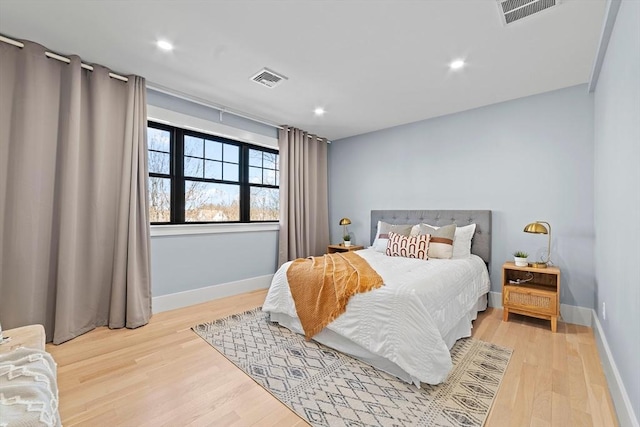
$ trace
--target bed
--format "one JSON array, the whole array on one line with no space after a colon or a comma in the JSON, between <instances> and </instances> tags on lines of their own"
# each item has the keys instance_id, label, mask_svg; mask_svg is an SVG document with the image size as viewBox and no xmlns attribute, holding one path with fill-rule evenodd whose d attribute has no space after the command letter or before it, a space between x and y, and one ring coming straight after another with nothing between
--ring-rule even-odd
<instances>
[{"instance_id":1,"label":"bed","mask_svg":"<svg viewBox=\"0 0 640 427\"><path fill-rule=\"evenodd\" d=\"M346 312L332 322L312 339L356 358L419 387L421 383L438 384L444 381L453 366L449 351L458 339L471 335L472 321L476 319L478 312L486 309L489 278L487 267L491 254L491 210L440 210L373 210L371 214L371 242L375 239L378 221L394 224L414 224L425 223L438 226L454 223L459 227L475 223L476 228L471 247L471 257L459 259L431 259L427 261L398 257L390 257L369 248L356 252L378 272L384 281L384 286L369 292L355 295L349 301ZM285 263L275 274L263 307L273 321L297 333L303 333L287 281L287 269L291 263Z\"/></svg>"}]
</instances>

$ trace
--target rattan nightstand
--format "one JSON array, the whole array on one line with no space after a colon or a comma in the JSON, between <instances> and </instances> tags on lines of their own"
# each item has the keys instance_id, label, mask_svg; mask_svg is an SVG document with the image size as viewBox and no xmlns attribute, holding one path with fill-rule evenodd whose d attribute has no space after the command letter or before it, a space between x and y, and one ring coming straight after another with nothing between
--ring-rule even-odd
<instances>
[{"instance_id":1,"label":"rattan nightstand","mask_svg":"<svg viewBox=\"0 0 640 427\"><path fill-rule=\"evenodd\" d=\"M503 266L502 297L503 313L503 320L507 321L509 312L550 320L552 333L557 331L557 320L560 315L560 269L556 267L539 268L515 266L514 262L506 262ZM530 278L531 280L522 282Z\"/></svg>"},{"instance_id":2,"label":"rattan nightstand","mask_svg":"<svg viewBox=\"0 0 640 427\"><path fill-rule=\"evenodd\" d=\"M327 253L346 252L359 250L364 249L364 246L358 245L344 246L344 244L336 244L334 245L328 245L327 249Z\"/></svg>"}]
</instances>

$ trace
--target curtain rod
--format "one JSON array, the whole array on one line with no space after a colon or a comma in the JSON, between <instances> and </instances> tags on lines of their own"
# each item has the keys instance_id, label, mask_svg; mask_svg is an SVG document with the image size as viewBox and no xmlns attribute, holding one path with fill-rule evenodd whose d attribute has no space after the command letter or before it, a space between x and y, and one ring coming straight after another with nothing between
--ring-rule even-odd
<instances>
[{"instance_id":1,"label":"curtain rod","mask_svg":"<svg viewBox=\"0 0 640 427\"><path fill-rule=\"evenodd\" d=\"M250 115L233 110L227 108L196 97L173 90L151 82L147 82L146 87L153 90L172 96L194 103L204 106L216 109L220 111L220 120L222 123L222 114L227 113L273 127L279 129L284 129L284 127L265 120L250 116ZM20 48L24 48L24 43L4 36L0 34L0 41ZM52 52L46 51L45 55L50 58L55 59L67 63L72 61L68 58ZM128 82L128 78L115 73L109 72L109 76L124 82ZM94 71L94 67L88 64L81 63L81 67L90 71ZM326 143L332 143L327 138ZM312 135L308 135L308 138L312 138Z\"/></svg>"},{"instance_id":2,"label":"curtain rod","mask_svg":"<svg viewBox=\"0 0 640 427\"><path fill-rule=\"evenodd\" d=\"M146 88L168 95L200 105L218 110L220 113L220 122L222 122L222 114L229 114L257 122L269 126L279 129L284 129L284 126L278 125L266 120L232 109L226 107L188 94L172 89L163 86L152 82L147 81ZM314 135L308 135L308 138L312 138ZM332 143L327 139L325 139L327 143ZM291 131L288 128L287 131ZM320 139L324 139L319 137L316 135Z\"/></svg>"},{"instance_id":3,"label":"curtain rod","mask_svg":"<svg viewBox=\"0 0 640 427\"><path fill-rule=\"evenodd\" d=\"M284 129L284 127L273 123L266 120L254 117L244 113L239 112L203 99L168 88L153 82L147 82L147 88L181 99L207 107L216 109L220 111L221 115L225 113L230 114L247 119L279 129Z\"/></svg>"},{"instance_id":4,"label":"curtain rod","mask_svg":"<svg viewBox=\"0 0 640 427\"><path fill-rule=\"evenodd\" d=\"M68 64L72 61L68 58L52 52L45 51L45 55L49 58L58 60ZM25 44L19 41L8 38L4 36L0 35L0 41L1 41L19 48L23 48ZM128 78L124 76L112 72L108 72L110 77L124 82L128 82ZM86 70L93 71L94 67L90 65L85 63L81 63L81 67Z\"/></svg>"}]
</instances>

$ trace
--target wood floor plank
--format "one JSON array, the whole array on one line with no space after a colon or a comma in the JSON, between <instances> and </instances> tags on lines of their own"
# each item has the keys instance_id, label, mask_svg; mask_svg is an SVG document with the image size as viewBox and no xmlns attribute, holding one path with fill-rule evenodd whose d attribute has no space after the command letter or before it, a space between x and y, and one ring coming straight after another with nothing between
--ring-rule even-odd
<instances>
[{"instance_id":1,"label":"wood floor plank","mask_svg":"<svg viewBox=\"0 0 640 427\"><path fill-rule=\"evenodd\" d=\"M265 291L257 291L154 315L148 325L134 330L99 328L62 345L46 345L58 364L61 416L64 426L205 426L214 425L237 426L306 426L306 422L262 388L189 329L193 326L259 306L264 302ZM515 426L617 426L616 418L591 328L559 322L557 332L552 334L548 321L511 314L509 322L503 322L501 309L488 308L474 323L473 337L513 349L513 354L486 424L490 427Z\"/></svg>"},{"instance_id":2,"label":"wood floor plank","mask_svg":"<svg viewBox=\"0 0 640 427\"><path fill-rule=\"evenodd\" d=\"M512 407L509 426L524 426L529 425L532 417L533 404L534 398L535 382L537 367L524 361L519 372L518 385L515 396L515 402L520 402Z\"/></svg>"},{"instance_id":3,"label":"wood floor plank","mask_svg":"<svg viewBox=\"0 0 640 427\"><path fill-rule=\"evenodd\" d=\"M301 418L292 411L286 413L276 412L271 413L266 413L264 417L258 420L254 425L257 426L288 426L300 423L300 425L308 425Z\"/></svg>"},{"instance_id":4,"label":"wood floor plank","mask_svg":"<svg viewBox=\"0 0 640 427\"><path fill-rule=\"evenodd\" d=\"M571 412L570 399L568 395L561 394L554 392L552 394L552 426L559 426L563 427L572 426L572 417Z\"/></svg>"},{"instance_id":5,"label":"wood floor plank","mask_svg":"<svg viewBox=\"0 0 640 427\"><path fill-rule=\"evenodd\" d=\"M531 427L550 427L552 426L549 422L543 421L537 418L532 418L532 420L530 426Z\"/></svg>"},{"instance_id":6,"label":"wood floor plank","mask_svg":"<svg viewBox=\"0 0 640 427\"><path fill-rule=\"evenodd\" d=\"M566 333L567 331L565 322L558 322L558 332L552 335L552 346L551 350L552 356L552 368L557 371L564 372L568 371Z\"/></svg>"},{"instance_id":7,"label":"wood floor plank","mask_svg":"<svg viewBox=\"0 0 640 427\"><path fill-rule=\"evenodd\" d=\"M563 396L569 398L570 394L569 389L569 383L568 378L567 371L562 370L552 369L552 392Z\"/></svg>"},{"instance_id":8,"label":"wood floor plank","mask_svg":"<svg viewBox=\"0 0 640 427\"><path fill-rule=\"evenodd\" d=\"M552 394L552 370L546 369L538 369L534 394L533 393L532 415L532 419L550 424L552 420L551 404Z\"/></svg>"},{"instance_id":9,"label":"wood floor plank","mask_svg":"<svg viewBox=\"0 0 640 427\"><path fill-rule=\"evenodd\" d=\"M582 358L577 355L571 355L569 358L569 385L571 408L583 412L589 412L589 404L588 399L587 384L585 380L585 375L582 363Z\"/></svg>"}]
</instances>

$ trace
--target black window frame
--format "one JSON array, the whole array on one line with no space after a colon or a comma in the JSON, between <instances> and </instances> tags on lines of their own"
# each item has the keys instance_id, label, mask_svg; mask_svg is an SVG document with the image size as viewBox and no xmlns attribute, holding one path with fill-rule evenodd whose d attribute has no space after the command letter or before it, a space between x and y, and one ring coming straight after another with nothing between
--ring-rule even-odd
<instances>
[{"instance_id":1,"label":"black window frame","mask_svg":"<svg viewBox=\"0 0 640 427\"><path fill-rule=\"evenodd\" d=\"M268 220L250 220L250 201L251 187L259 187L279 189L279 177L276 185L249 183L249 150L255 150L275 154L279 157L279 150L227 138L148 120L147 127L167 131L170 136L170 171L169 175L152 172L147 173L149 177L167 178L171 179L170 214L170 222L150 222L151 225L215 224L260 223L278 223L280 219ZM232 181L221 179L189 177L184 176L184 144L185 136L190 136L220 142L224 144L239 146L238 171L238 181ZM185 185L186 181L197 181L211 183L239 185L239 221L185 221ZM275 172L279 175L279 165Z\"/></svg>"}]
</instances>

